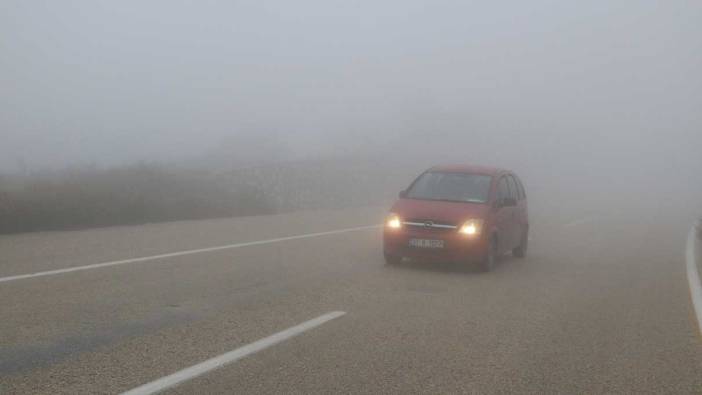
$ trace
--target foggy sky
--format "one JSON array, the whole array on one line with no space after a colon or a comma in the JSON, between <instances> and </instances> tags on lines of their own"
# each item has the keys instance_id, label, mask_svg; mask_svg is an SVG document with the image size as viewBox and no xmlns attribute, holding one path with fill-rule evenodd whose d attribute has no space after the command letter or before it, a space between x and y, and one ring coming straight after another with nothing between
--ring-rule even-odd
<instances>
[{"instance_id":1,"label":"foggy sky","mask_svg":"<svg viewBox=\"0 0 702 395\"><path fill-rule=\"evenodd\" d=\"M23 163L31 169L87 164L110 165L142 160L174 161L233 152L260 152L262 156L298 157L384 150L396 155L408 146L471 152L471 146L457 146L454 141L467 141L478 147L529 157L550 155L558 160L619 159L694 166L702 155L702 3L695 1L526 1L498 2L434 1L82 1L5 1L0 4L0 171L16 171Z\"/></svg>"}]
</instances>

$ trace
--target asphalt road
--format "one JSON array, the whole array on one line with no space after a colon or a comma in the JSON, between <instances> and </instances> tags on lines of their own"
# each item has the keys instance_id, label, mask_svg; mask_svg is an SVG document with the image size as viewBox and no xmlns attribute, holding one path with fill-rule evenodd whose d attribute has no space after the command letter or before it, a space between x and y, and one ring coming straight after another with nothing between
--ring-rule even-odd
<instances>
[{"instance_id":1,"label":"asphalt road","mask_svg":"<svg viewBox=\"0 0 702 395\"><path fill-rule=\"evenodd\" d=\"M311 236L22 279L0 282L0 393L122 393L334 311L347 313L254 353L167 389L165 393L611 393L702 393L702 343L691 304L685 267L685 237L691 221L658 214L646 216L631 213L548 218L534 215L529 256L523 260L506 257L492 273L483 274L458 265L409 263L394 267L383 265L378 227ZM53 232L0 237L0 278L161 254L344 229L380 223L384 214L382 207L336 211L305 212L265 217L184 222L69 232Z\"/></svg>"}]
</instances>

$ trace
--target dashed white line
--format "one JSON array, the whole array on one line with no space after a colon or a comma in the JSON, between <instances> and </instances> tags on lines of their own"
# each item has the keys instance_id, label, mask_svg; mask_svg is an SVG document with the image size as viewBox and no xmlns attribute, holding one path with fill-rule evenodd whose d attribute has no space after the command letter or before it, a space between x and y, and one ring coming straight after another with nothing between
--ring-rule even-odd
<instances>
[{"instance_id":1,"label":"dashed white line","mask_svg":"<svg viewBox=\"0 0 702 395\"><path fill-rule=\"evenodd\" d=\"M277 344L346 314L345 312L338 311L328 313L255 342L218 356L182 370L138 387L124 393L121 395L145 395L154 394L175 386L179 384L211 371Z\"/></svg>"},{"instance_id":2,"label":"dashed white line","mask_svg":"<svg viewBox=\"0 0 702 395\"><path fill-rule=\"evenodd\" d=\"M260 245L286 241L302 239L371 229L380 227L382 225L370 225L365 226L328 231L263 240L239 243L221 246L188 250L157 255L93 264L39 272L5 277L0 277L0 283L46 276L56 275L79 271L89 270L113 266L151 261L194 254Z\"/></svg>"},{"instance_id":3,"label":"dashed white line","mask_svg":"<svg viewBox=\"0 0 702 395\"><path fill-rule=\"evenodd\" d=\"M702 335L702 286L697 267L698 252L696 246L698 244L697 237L697 232L694 226L690 231L688 236L686 252L687 274L693 306L697 319L698 329Z\"/></svg>"}]
</instances>

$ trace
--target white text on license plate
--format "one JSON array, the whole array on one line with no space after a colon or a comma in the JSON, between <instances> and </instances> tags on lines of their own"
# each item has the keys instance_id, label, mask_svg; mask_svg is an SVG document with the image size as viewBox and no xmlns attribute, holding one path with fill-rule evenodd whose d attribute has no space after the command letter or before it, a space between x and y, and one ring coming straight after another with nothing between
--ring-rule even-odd
<instances>
[{"instance_id":1,"label":"white text on license plate","mask_svg":"<svg viewBox=\"0 0 702 395\"><path fill-rule=\"evenodd\" d=\"M419 239L410 239L408 244L412 247L425 248L444 248L444 240Z\"/></svg>"}]
</instances>

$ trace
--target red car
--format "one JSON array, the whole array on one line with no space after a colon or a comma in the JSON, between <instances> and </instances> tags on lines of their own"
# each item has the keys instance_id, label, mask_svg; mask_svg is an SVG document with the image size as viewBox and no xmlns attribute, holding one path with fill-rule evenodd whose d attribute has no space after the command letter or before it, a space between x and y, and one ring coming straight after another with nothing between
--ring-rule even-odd
<instances>
[{"instance_id":1,"label":"red car","mask_svg":"<svg viewBox=\"0 0 702 395\"><path fill-rule=\"evenodd\" d=\"M524 257L527 253L529 225L526 194L520 179L512 172L503 169L461 165L433 167L422 174L405 190L400 193L400 198L393 206L384 227L384 257L388 264L397 264L405 257L426 260L459 261L477 262L484 271L490 271L498 258L510 250L515 257Z\"/></svg>"}]
</instances>

